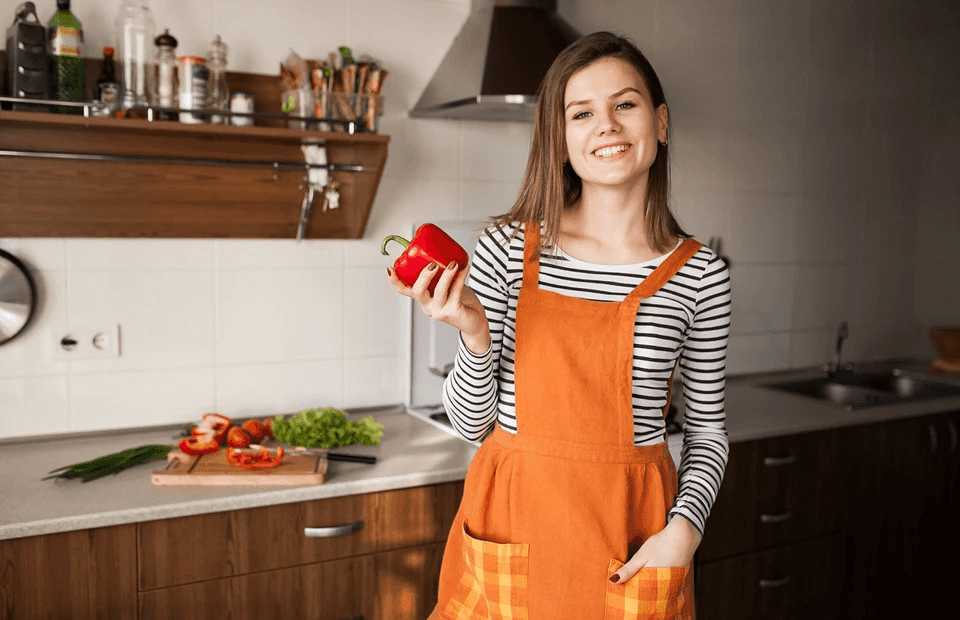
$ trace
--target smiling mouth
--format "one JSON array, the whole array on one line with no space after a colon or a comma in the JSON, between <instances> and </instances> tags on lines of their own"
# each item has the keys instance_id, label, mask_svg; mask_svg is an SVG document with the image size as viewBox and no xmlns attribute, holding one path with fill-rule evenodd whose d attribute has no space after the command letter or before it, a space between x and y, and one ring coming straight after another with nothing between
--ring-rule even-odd
<instances>
[{"instance_id":1,"label":"smiling mouth","mask_svg":"<svg viewBox=\"0 0 960 620\"><path fill-rule=\"evenodd\" d=\"M607 158L615 156L631 148L631 146L627 144L620 144L605 147L595 150L592 154L601 158Z\"/></svg>"}]
</instances>

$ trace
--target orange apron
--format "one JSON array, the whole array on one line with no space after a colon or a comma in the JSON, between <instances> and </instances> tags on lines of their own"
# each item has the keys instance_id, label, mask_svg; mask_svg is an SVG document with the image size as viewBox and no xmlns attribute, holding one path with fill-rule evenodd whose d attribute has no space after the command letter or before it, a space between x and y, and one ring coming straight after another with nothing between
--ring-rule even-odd
<instances>
[{"instance_id":1,"label":"orange apron","mask_svg":"<svg viewBox=\"0 0 960 620\"><path fill-rule=\"evenodd\" d=\"M595 302L539 289L538 223L526 226L523 276L516 317L515 387L518 433L514 435L496 427L477 452L466 475L464 495L446 544L439 584L439 603L429 618L439 620L512 620L693 619L692 567L644 568L626 582L614 585L607 580L653 534L663 529L677 492L677 471L666 444L634 447L632 387L635 320L641 299L652 295L682 267L701 245L688 239L620 303Z\"/></svg>"}]
</instances>

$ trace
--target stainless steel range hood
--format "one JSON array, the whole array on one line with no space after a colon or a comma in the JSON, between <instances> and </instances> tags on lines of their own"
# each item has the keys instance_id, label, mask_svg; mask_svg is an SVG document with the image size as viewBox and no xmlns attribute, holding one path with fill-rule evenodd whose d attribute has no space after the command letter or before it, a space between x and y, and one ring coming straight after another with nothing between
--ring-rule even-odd
<instances>
[{"instance_id":1,"label":"stainless steel range hood","mask_svg":"<svg viewBox=\"0 0 960 620\"><path fill-rule=\"evenodd\" d=\"M556 14L556 0L496 0L491 6L474 10L466 22L414 108L410 112L411 117L527 122L533 121L536 104L536 92L547 70L560 51L580 35Z\"/></svg>"}]
</instances>

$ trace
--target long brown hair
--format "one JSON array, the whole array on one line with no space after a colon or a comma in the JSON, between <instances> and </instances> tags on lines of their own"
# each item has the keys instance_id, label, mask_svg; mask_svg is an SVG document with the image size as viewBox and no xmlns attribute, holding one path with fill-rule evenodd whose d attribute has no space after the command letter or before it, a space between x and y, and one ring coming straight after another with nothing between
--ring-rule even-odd
<instances>
[{"instance_id":1,"label":"long brown hair","mask_svg":"<svg viewBox=\"0 0 960 620\"><path fill-rule=\"evenodd\" d=\"M629 63L638 71L649 91L655 109L667 102L657 74L642 52L626 38L607 32L597 32L582 37L565 48L552 63L539 88L533 139L527 165L517 200L509 212L492 218L495 224L502 225L512 222L545 222L545 234L541 237L539 250L555 245L559 237L561 211L580 198L583 183L567 159L567 148L565 137L564 97L567 84L572 75L596 61L608 57L619 58ZM649 172L645 205L645 218L648 241L656 251L665 252L670 249L668 242L673 236L690 237L680 227L668 205L669 175L669 147L658 141L657 154Z\"/></svg>"}]
</instances>

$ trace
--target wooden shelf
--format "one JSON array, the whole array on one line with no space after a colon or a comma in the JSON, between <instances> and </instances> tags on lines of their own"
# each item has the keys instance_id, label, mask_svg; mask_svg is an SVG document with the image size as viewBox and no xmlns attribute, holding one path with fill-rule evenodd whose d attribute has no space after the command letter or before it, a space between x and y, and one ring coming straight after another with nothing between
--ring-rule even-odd
<instances>
[{"instance_id":1,"label":"wooden shelf","mask_svg":"<svg viewBox=\"0 0 960 620\"><path fill-rule=\"evenodd\" d=\"M323 195L316 193L304 238L362 238L386 161L389 136L289 129L282 126L189 125L176 122L110 118L86 118L79 115L0 110L0 151L75 154L148 159L152 161L95 161L70 159L0 156L0 237L295 238L308 177L305 169L250 165L255 162L304 165L303 144L316 144L326 147L328 162L337 166L362 166L364 171L332 170L331 179L339 183L340 207L322 212ZM227 73L231 89L253 92L258 112L279 112L279 78L272 76ZM95 75L100 61L88 61L87 74Z\"/></svg>"}]
</instances>

